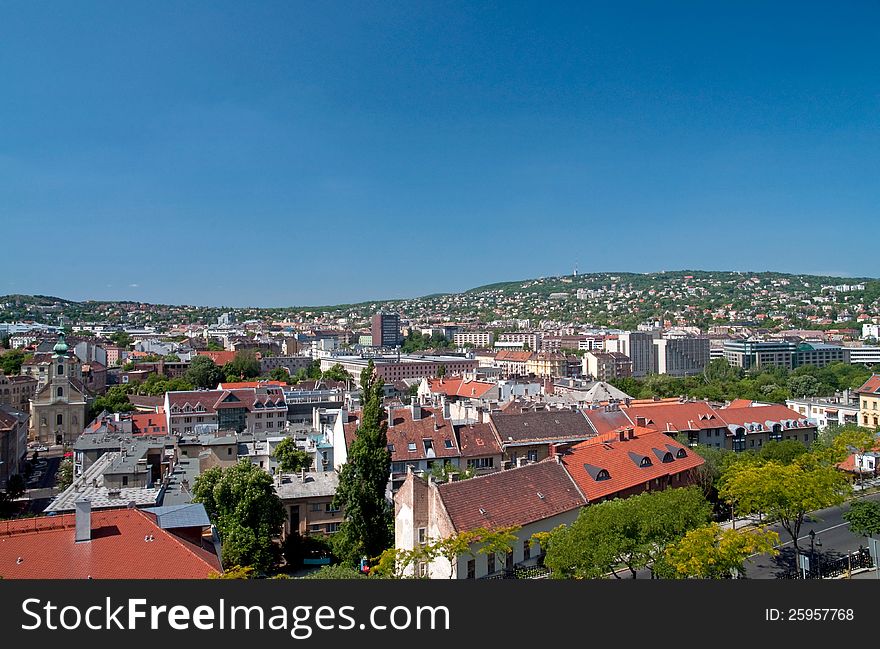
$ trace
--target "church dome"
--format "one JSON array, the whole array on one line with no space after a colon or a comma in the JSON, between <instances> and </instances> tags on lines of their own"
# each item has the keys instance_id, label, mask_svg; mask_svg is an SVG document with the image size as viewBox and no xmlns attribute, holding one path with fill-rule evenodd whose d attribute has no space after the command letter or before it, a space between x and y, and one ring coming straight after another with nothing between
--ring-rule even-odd
<instances>
[{"instance_id":1,"label":"church dome","mask_svg":"<svg viewBox=\"0 0 880 649\"><path fill-rule=\"evenodd\" d=\"M68 346L65 340L63 333L60 333L58 342L54 345L53 351L58 355L62 355L66 354L68 350Z\"/></svg>"}]
</instances>

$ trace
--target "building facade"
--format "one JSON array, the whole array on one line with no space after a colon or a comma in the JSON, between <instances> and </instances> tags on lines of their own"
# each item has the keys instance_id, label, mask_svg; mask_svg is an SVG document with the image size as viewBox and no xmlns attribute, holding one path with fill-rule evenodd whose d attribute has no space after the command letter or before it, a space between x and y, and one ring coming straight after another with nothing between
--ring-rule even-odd
<instances>
[{"instance_id":1,"label":"building facade","mask_svg":"<svg viewBox=\"0 0 880 649\"><path fill-rule=\"evenodd\" d=\"M58 341L48 362L40 362L40 375L45 377L44 383L39 387L30 404L30 438L47 445L73 444L82 432L86 424L87 402L87 394L81 380L81 366L75 355L69 353L63 334L60 333Z\"/></svg>"}]
</instances>

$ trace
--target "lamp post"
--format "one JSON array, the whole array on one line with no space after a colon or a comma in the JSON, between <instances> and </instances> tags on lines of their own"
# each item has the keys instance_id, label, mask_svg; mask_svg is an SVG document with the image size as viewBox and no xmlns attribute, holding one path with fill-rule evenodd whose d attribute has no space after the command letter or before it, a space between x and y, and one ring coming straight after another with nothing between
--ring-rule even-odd
<instances>
[{"instance_id":1,"label":"lamp post","mask_svg":"<svg viewBox=\"0 0 880 649\"><path fill-rule=\"evenodd\" d=\"M816 552L816 547L821 549L822 545L821 539L816 540L816 533L812 528L809 533L811 541L811 559L815 562L816 566L817 575L821 580L821 571L820 566Z\"/></svg>"}]
</instances>

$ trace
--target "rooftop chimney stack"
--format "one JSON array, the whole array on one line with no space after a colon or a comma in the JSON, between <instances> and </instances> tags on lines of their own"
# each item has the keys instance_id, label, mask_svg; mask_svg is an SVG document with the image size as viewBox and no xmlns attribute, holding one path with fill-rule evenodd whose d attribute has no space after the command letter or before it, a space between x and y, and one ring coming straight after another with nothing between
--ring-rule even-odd
<instances>
[{"instance_id":1,"label":"rooftop chimney stack","mask_svg":"<svg viewBox=\"0 0 880 649\"><path fill-rule=\"evenodd\" d=\"M621 428L618 432L619 432L619 441L623 442L626 441L627 437L626 429Z\"/></svg>"},{"instance_id":2,"label":"rooftop chimney stack","mask_svg":"<svg viewBox=\"0 0 880 649\"><path fill-rule=\"evenodd\" d=\"M410 406L411 410L412 420L417 421L421 419L422 410L421 405L417 402L415 396Z\"/></svg>"},{"instance_id":3,"label":"rooftop chimney stack","mask_svg":"<svg viewBox=\"0 0 880 649\"><path fill-rule=\"evenodd\" d=\"M75 502L75 543L87 542L91 540L91 504L89 500L85 499L80 499Z\"/></svg>"},{"instance_id":4,"label":"rooftop chimney stack","mask_svg":"<svg viewBox=\"0 0 880 649\"><path fill-rule=\"evenodd\" d=\"M392 428L394 425L394 409L392 405L388 405L387 410L388 428Z\"/></svg>"},{"instance_id":5,"label":"rooftop chimney stack","mask_svg":"<svg viewBox=\"0 0 880 649\"><path fill-rule=\"evenodd\" d=\"M628 427L630 428L627 428L627 433L628 439L634 439L635 435L634 429L632 427Z\"/></svg>"}]
</instances>

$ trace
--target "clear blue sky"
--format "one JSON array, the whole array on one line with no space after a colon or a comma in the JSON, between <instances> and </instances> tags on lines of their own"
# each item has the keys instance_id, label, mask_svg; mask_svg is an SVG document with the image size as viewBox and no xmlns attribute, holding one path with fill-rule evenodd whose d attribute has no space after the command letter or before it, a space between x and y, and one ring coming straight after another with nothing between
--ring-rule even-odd
<instances>
[{"instance_id":1,"label":"clear blue sky","mask_svg":"<svg viewBox=\"0 0 880 649\"><path fill-rule=\"evenodd\" d=\"M218 305L315 305L462 290L488 282L582 271L648 271L687 268L784 271L878 277L876 238L880 200L880 8L879 2L366 2L21 2L0 2L0 213L4 258L0 293L41 293L68 297Z\"/></svg>"}]
</instances>

